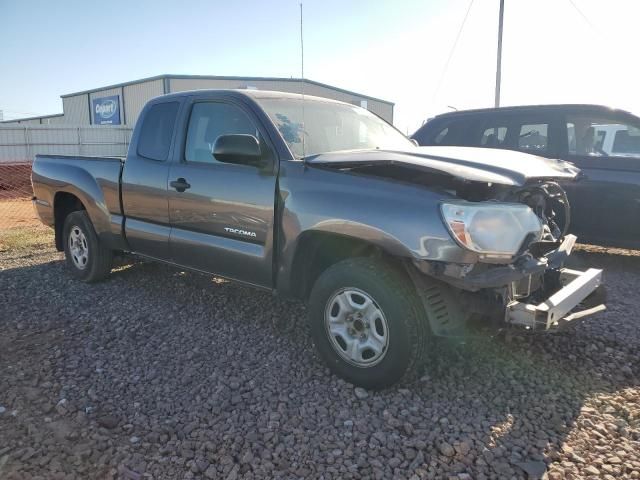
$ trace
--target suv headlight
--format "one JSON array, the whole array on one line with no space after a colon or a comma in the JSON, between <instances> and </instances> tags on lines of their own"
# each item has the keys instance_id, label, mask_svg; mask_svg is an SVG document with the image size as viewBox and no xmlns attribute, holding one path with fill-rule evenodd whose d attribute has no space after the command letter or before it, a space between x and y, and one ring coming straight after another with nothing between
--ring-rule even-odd
<instances>
[{"instance_id":1,"label":"suv headlight","mask_svg":"<svg viewBox=\"0 0 640 480\"><path fill-rule=\"evenodd\" d=\"M510 258L519 251L524 241L528 238L532 241L540 240L542 232L542 222L529 206L517 203L472 202L457 201L455 202L445 202L440 205L443 218L453 238L463 247L478 253L485 258Z\"/></svg>"}]
</instances>

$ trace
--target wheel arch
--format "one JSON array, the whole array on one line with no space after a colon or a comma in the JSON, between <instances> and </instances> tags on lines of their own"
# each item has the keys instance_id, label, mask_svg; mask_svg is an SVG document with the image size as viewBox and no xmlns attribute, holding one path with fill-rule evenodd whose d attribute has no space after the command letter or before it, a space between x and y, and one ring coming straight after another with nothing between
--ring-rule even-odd
<instances>
[{"instance_id":1,"label":"wheel arch","mask_svg":"<svg viewBox=\"0 0 640 480\"><path fill-rule=\"evenodd\" d=\"M346 259L329 268L314 285L309 301L309 328L316 347L320 355L332 371L346 380L365 388L376 389L384 388L404 379L414 378L427 350L429 334L423 311L409 278L387 258L360 257ZM355 295L366 294L376 305L386 319L384 327L391 330L386 339L392 338L383 349L387 351L371 365L352 365L343 353L355 360L364 360L363 349L356 347L360 354L355 359L349 346L346 351L343 344L349 345L362 340L368 345L366 330L373 325L366 321L358 327L352 319L349 325L343 321L345 328L352 327L356 332L348 332L347 338L339 332L328 329L334 320L327 321L327 312L334 311L332 301L336 293L342 293L347 286L356 289ZM348 335L358 337L359 331L364 335L364 339L351 338L351 342L347 339ZM331 336L342 336L343 342L334 342Z\"/></svg>"},{"instance_id":2,"label":"wheel arch","mask_svg":"<svg viewBox=\"0 0 640 480\"><path fill-rule=\"evenodd\" d=\"M287 293L295 298L306 300L317 278L329 267L347 258L360 257L385 257L388 261L400 264L400 260L397 256L397 252L391 251L376 243L359 237L333 232L311 230L302 233L297 240L294 254L289 269L288 282L289 288Z\"/></svg>"},{"instance_id":3,"label":"wheel arch","mask_svg":"<svg viewBox=\"0 0 640 480\"><path fill-rule=\"evenodd\" d=\"M63 240L63 228L66 217L72 212L86 210L84 203L80 199L80 198L72 193L64 191L60 191L55 193L53 202L54 208L54 220L55 242L56 249L59 251L64 251Z\"/></svg>"}]
</instances>

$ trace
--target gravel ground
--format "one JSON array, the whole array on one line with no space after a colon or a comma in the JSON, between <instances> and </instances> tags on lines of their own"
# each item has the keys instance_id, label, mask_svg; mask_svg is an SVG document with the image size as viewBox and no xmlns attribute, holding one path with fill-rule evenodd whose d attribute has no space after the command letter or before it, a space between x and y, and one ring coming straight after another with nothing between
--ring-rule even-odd
<instances>
[{"instance_id":1,"label":"gravel ground","mask_svg":"<svg viewBox=\"0 0 640 480\"><path fill-rule=\"evenodd\" d=\"M539 337L471 340L464 345L440 345L422 379L381 392L364 392L334 377L319 362L304 328L305 308L244 287L150 263L136 263L118 268L107 282L89 286L70 279L48 233L29 243L18 237L0 244L0 479L207 478L456 478L461 480L489 478L640 478L640 331L638 318L640 275L640 256L596 250L582 254L588 262L606 268L610 310L562 334ZM289 333L281 333L272 325L288 319L301 320Z\"/></svg>"}]
</instances>

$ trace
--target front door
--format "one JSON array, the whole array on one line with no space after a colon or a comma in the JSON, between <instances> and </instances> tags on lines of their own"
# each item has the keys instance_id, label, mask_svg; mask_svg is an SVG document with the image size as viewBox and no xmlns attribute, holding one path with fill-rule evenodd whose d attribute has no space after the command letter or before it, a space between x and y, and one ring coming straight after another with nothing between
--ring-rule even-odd
<instances>
[{"instance_id":1,"label":"front door","mask_svg":"<svg viewBox=\"0 0 640 480\"><path fill-rule=\"evenodd\" d=\"M572 210L572 228L583 242L600 243L619 246L637 247L640 243L640 121L613 113L605 114L595 112L570 114L566 115L567 160L575 163L581 170L584 175L584 179L566 186Z\"/></svg>"},{"instance_id":2,"label":"front door","mask_svg":"<svg viewBox=\"0 0 640 480\"><path fill-rule=\"evenodd\" d=\"M252 113L239 104L217 101L195 101L191 106L185 142L169 172L169 216L171 224L170 250L173 261L178 264L267 288L272 287L273 230L276 181L275 157ZM219 135L246 134L255 135L260 142L265 168L219 162L212 155L213 146Z\"/></svg>"}]
</instances>

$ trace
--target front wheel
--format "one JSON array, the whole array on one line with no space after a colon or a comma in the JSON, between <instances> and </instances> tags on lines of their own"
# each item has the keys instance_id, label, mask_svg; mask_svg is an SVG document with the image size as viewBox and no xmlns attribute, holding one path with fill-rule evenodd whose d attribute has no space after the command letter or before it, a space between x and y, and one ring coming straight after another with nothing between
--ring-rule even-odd
<instances>
[{"instance_id":1,"label":"front wheel","mask_svg":"<svg viewBox=\"0 0 640 480\"><path fill-rule=\"evenodd\" d=\"M402 271L381 260L370 258L355 258L342 261L332 266L320 275L312 290L309 303L309 317L311 334L320 356L335 374L356 385L366 388L378 389L387 387L414 373L420 362L425 344L427 328L423 311L412 284Z\"/></svg>"},{"instance_id":2,"label":"front wheel","mask_svg":"<svg viewBox=\"0 0 640 480\"><path fill-rule=\"evenodd\" d=\"M94 282L104 279L110 272L112 264L113 252L100 242L86 211L76 211L69 214L65 219L63 230L63 239L66 262L72 274L77 278L86 282Z\"/></svg>"}]
</instances>

